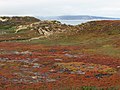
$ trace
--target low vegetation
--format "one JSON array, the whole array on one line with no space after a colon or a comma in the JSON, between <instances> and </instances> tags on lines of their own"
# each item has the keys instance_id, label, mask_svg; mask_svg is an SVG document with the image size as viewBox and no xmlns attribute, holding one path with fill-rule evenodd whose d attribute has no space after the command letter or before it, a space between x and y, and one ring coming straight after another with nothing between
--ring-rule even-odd
<instances>
[{"instance_id":1,"label":"low vegetation","mask_svg":"<svg viewBox=\"0 0 120 90\"><path fill-rule=\"evenodd\" d=\"M20 89L27 90L119 90L120 88L120 43L119 44L120 38L120 20L114 20L93 21L74 26L70 25L61 24L60 22L56 21L41 21L33 17L1 17L0 26L0 90L22 90Z\"/></svg>"}]
</instances>

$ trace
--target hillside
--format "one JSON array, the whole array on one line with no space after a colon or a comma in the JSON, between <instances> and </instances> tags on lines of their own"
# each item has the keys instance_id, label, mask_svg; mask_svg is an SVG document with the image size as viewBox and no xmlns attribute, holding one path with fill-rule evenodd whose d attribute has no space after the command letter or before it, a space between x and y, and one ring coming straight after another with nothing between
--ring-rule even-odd
<instances>
[{"instance_id":1,"label":"hillside","mask_svg":"<svg viewBox=\"0 0 120 90\"><path fill-rule=\"evenodd\" d=\"M7 18L2 18L0 22L0 70L0 90L58 90L71 90L71 88L74 90L119 90L120 88L120 30L120 20L111 20L93 21L85 23L80 24L75 26L70 25L62 24L58 21L47 21L49 20L42 21L37 19L33 17L12 17L11 20L8 16Z\"/></svg>"},{"instance_id":2,"label":"hillside","mask_svg":"<svg viewBox=\"0 0 120 90\"><path fill-rule=\"evenodd\" d=\"M92 21L78 25L75 26L62 24L60 22L56 21L41 21L33 17L21 17L23 18L17 17L13 17L13 19L8 18L8 21L3 22L1 21L2 24L0 24L0 41L4 41L21 40L32 40L42 38L48 39L48 38L52 40L52 39L54 40L56 39L61 40L66 38L66 39L71 37L72 38L78 39L78 36L81 36L83 34L99 34L98 37L100 34L113 35L119 35L120 33L120 21L118 20L106 20L96 21ZM76 38L74 37L77 36Z\"/></svg>"},{"instance_id":3,"label":"hillside","mask_svg":"<svg viewBox=\"0 0 120 90\"><path fill-rule=\"evenodd\" d=\"M34 38L45 37L47 37L51 35L51 34L58 33L69 32L71 28L74 28L74 26L72 26L59 23L61 22L55 21L41 21L36 19L36 21L34 21L34 20L30 22L28 21L29 22L25 21L25 23L23 19L23 21L19 23L15 21L14 23L14 21L10 21L10 23L12 23L15 25L9 24L7 23L9 22L1 22L5 24L3 26L1 23L0 32L1 35L0 36L1 37L0 39L1 41L18 40L26 40ZM20 24L21 23L23 24Z\"/></svg>"},{"instance_id":4,"label":"hillside","mask_svg":"<svg viewBox=\"0 0 120 90\"><path fill-rule=\"evenodd\" d=\"M69 15L67 16L59 16L58 18L61 20L85 20L98 19L116 19L114 18L105 17L95 16L83 15Z\"/></svg>"},{"instance_id":5,"label":"hillside","mask_svg":"<svg viewBox=\"0 0 120 90\"><path fill-rule=\"evenodd\" d=\"M102 20L100 21L93 21L86 23L84 23L80 25L78 25L80 31L85 32L93 33L97 33L101 34L99 33L113 34L120 34L120 20Z\"/></svg>"},{"instance_id":6,"label":"hillside","mask_svg":"<svg viewBox=\"0 0 120 90\"><path fill-rule=\"evenodd\" d=\"M88 48L88 52L91 52L93 49L96 54L97 50L101 49L100 50L104 49L104 46L108 46L106 50L109 49L114 51L116 52L108 52L108 55L119 56L119 48L118 48L120 44L119 42L120 38L120 20L111 20L93 21L74 26L70 25L61 24L60 22L56 21L41 21L34 18L32 18L31 22L27 22L26 20L24 25L23 20L22 22L23 24L18 25L18 23L16 26L16 20L15 22L13 21L15 25L14 25L11 27L4 30L1 29L0 32L1 32L0 37L0 42L21 42L30 43L34 44L34 43L38 44L49 45L78 45L85 48ZM1 28L7 26L8 24L6 25L5 23L5 26L0 27ZM117 46L117 50L116 48Z\"/></svg>"},{"instance_id":7,"label":"hillside","mask_svg":"<svg viewBox=\"0 0 120 90\"><path fill-rule=\"evenodd\" d=\"M0 17L0 31L12 28L12 27L22 25L30 24L31 23L41 21L39 19L32 17L27 16L25 17L19 17L15 16L17 17Z\"/></svg>"},{"instance_id":8,"label":"hillside","mask_svg":"<svg viewBox=\"0 0 120 90\"><path fill-rule=\"evenodd\" d=\"M48 16L44 17L36 16L40 19L47 20L98 20L96 19L101 20L116 20L120 19L120 18L115 18L107 17L97 16L83 15L65 15L61 16Z\"/></svg>"}]
</instances>

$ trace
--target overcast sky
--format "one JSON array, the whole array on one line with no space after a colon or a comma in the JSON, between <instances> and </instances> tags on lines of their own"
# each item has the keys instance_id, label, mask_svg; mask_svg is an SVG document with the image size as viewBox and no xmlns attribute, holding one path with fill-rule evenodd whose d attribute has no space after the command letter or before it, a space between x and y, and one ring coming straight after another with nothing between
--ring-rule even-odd
<instances>
[{"instance_id":1,"label":"overcast sky","mask_svg":"<svg viewBox=\"0 0 120 90\"><path fill-rule=\"evenodd\" d=\"M45 16L49 16L66 15L90 15L105 16L116 17L120 17L120 0L0 0L0 15L28 15Z\"/></svg>"}]
</instances>

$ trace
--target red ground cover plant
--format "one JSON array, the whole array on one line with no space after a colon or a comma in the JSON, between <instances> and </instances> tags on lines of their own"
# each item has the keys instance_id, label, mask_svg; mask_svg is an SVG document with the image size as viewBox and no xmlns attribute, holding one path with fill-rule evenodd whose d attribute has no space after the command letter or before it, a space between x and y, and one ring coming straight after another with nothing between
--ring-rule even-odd
<instances>
[{"instance_id":1,"label":"red ground cover plant","mask_svg":"<svg viewBox=\"0 0 120 90\"><path fill-rule=\"evenodd\" d=\"M107 56L103 55L91 55L83 53L75 53L75 54L71 51L75 51L78 50L79 46L52 46L34 45L19 43L0 43L0 89L13 90L21 90L21 89L25 90L29 89L42 90L47 89L45 90L50 90L65 87L79 87L86 86L107 87L111 87L111 86L115 87L120 85L120 59ZM109 68L109 70L113 70L111 74L111 71L106 71L106 68ZM78 62L78 65L74 64Z\"/></svg>"}]
</instances>

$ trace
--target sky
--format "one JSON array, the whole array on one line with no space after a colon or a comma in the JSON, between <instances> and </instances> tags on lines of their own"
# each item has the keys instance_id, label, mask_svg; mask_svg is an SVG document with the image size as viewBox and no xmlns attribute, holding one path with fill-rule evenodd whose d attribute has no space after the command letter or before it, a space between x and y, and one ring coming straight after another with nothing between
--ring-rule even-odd
<instances>
[{"instance_id":1,"label":"sky","mask_svg":"<svg viewBox=\"0 0 120 90\"><path fill-rule=\"evenodd\" d=\"M0 16L4 16L6 15L11 16L9 15L16 16L22 16L20 15L29 16L27 15L34 16L52 16L69 15L87 15L100 16L115 17L119 17L120 19L120 0L0 0Z\"/></svg>"}]
</instances>

